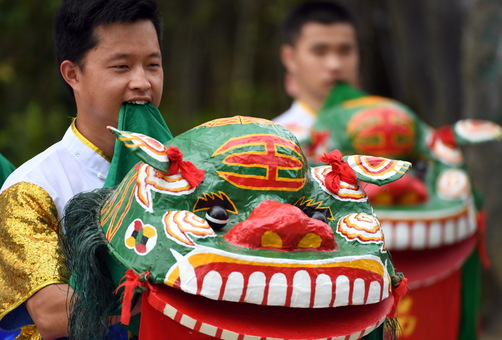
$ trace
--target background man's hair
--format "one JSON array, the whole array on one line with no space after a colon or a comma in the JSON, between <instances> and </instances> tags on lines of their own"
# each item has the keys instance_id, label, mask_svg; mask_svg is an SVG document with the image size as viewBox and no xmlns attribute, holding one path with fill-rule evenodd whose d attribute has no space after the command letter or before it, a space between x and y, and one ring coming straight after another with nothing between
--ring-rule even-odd
<instances>
[{"instance_id":1,"label":"background man's hair","mask_svg":"<svg viewBox=\"0 0 502 340\"><path fill-rule=\"evenodd\" d=\"M301 4L294 8L288 15L283 23L282 28L284 43L291 45L295 44L300 34L303 27L306 23L313 22L323 24L346 23L352 25L357 30L357 23L351 12L339 4L328 1L309 1Z\"/></svg>"}]
</instances>

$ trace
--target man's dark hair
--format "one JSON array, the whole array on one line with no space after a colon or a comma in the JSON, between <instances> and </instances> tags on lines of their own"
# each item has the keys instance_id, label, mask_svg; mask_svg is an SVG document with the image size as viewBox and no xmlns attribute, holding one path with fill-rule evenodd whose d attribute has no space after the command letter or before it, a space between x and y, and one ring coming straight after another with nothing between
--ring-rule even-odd
<instances>
[{"instance_id":1,"label":"man's dark hair","mask_svg":"<svg viewBox=\"0 0 502 340\"><path fill-rule=\"evenodd\" d=\"M346 23L352 25L357 33L357 24L355 19L351 13L344 7L336 3L328 1L309 1L301 4L292 10L285 20L282 27L283 38L285 43L291 45L295 44L300 34L303 27L306 23L313 22L327 25L337 23Z\"/></svg>"},{"instance_id":2,"label":"man's dark hair","mask_svg":"<svg viewBox=\"0 0 502 340\"><path fill-rule=\"evenodd\" d=\"M154 1L150 0L64 0L56 15L55 24L54 36L56 48L56 61L58 67L65 60L70 60L83 68L82 61L88 51L96 46L98 42L94 32L95 28L104 24L134 22L140 20L150 20L154 26L156 31L160 47L162 42L162 25L157 5Z\"/></svg>"}]
</instances>

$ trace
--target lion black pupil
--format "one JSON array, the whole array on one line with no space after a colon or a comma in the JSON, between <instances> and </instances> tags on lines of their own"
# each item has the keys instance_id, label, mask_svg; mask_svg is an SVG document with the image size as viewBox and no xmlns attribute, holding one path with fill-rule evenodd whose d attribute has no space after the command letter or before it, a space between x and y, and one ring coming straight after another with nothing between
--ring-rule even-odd
<instances>
[{"instance_id":1,"label":"lion black pupil","mask_svg":"<svg viewBox=\"0 0 502 340\"><path fill-rule=\"evenodd\" d=\"M223 207L219 206L213 206L207 211L206 216L206 220L211 227L216 230L218 230L224 227L228 222L228 212Z\"/></svg>"},{"instance_id":2,"label":"lion black pupil","mask_svg":"<svg viewBox=\"0 0 502 340\"><path fill-rule=\"evenodd\" d=\"M316 211L312 214L311 218L312 217L313 218L324 222L327 223L327 221L326 217L322 212Z\"/></svg>"}]
</instances>

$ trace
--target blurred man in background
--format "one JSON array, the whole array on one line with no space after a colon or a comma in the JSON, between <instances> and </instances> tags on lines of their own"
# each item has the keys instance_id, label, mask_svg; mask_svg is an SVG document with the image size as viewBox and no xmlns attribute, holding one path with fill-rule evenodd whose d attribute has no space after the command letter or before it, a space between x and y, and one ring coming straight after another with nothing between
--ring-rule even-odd
<instances>
[{"instance_id":1,"label":"blurred man in background","mask_svg":"<svg viewBox=\"0 0 502 340\"><path fill-rule=\"evenodd\" d=\"M283 23L283 29L284 43L281 48L280 54L281 60L286 70L285 86L286 92L294 98L292 105L288 110L273 120L287 128L294 133L301 142L305 141L309 136L311 126L315 122L317 113L322 106L333 85L341 81L357 87L360 83L359 76L360 53L356 23L351 13L341 5L327 1L309 1L301 4L292 11Z\"/></svg>"}]
</instances>

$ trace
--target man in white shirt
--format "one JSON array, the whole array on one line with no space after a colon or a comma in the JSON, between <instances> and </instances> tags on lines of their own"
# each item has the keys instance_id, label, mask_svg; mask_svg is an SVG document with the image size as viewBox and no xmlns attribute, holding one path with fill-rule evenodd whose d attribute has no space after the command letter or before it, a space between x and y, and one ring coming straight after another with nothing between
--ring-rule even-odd
<instances>
[{"instance_id":1,"label":"man in white shirt","mask_svg":"<svg viewBox=\"0 0 502 340\"><path fill-rule=\"evenodd\" d=\"M77 193L102 187L106 178L114 152L115 136L107 130L107 126L117 126L119 113L123 103L152 104L158 107L161 99L163 87L163 75L161 49L161 23L156 4L151 0L65 0L59 10L55 22L56 53L61 74L75 100L77 113L75 119L61 141L19 167L4 183L0 199L0 294L0 329L11 331L23 326L22 339L55 339L67 336L68 318L68 301L72 289L67 285L68 275L58 242L58 230L64 207L68 200Z\"/></svg>"}]
</instances>

